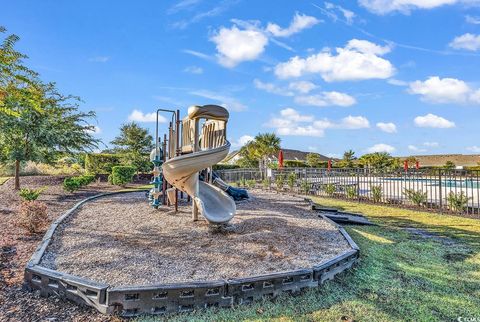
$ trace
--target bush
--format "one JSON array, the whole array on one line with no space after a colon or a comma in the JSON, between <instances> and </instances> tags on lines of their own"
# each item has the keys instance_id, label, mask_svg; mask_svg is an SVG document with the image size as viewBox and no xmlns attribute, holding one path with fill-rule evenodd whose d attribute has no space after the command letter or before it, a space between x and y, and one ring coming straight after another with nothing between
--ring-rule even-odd
<instances>
[{"instance_id":1,"label":"bush","mask_svg":"<svg viewBox=\"0 0 480 322\"><path fill-rule=\"evenodd\" d=\"M108 183L112 185L113 185L113 178L112 174L109 174L107 178Z\"/></svg>"},{"instance_id":2,"label":"bush","mask_svg":"<svg viewBox=\"0 0 480 322\"><path fill-rule=\"evenodd\" d=\"M268 189L270 186L270 180L267 178L265 178L262 182L263 187L264 189Z\"/></svg>"},{"instance_id":3,"label":"bush","mask_svg":"<svg viewBox=\"0 0 480 322\"><path fill-rule=\"evenodd\" d=\"M79 181L77 177L69 177L64 179L63 186L64 190L65 190L72 193L80 188L81 186L80 179Z\"/></svg>"},{"instance_id":4,"label":"bush","mask_svg":"<svg viewBox=\"0 0 480 322\"><path fill-rule=\"evenodd\" d=\"M301 187L302 191L307 195L310 190L312 186L312 183L305 179L301 182Z\"/></svg>"},{"instance_id":5,"label":"bush","mask_svg":"<svg viewBox=\"0 0 480 322\"><path fill-rule=\"evenodd\" d=\"M246 183L249 188L254 188L256 184L256 180L252 180L254 179L250 180L247 180Z\"/></svg>"},{"instance_id":6,"label":"bush","mask_svg":"<svg viewBox=\"0 0 480 322\"><path fill-rule=\"evenodd\" d=\"M301 168L308 167L307 163L303 161L297 160L285 160L283 164L285 168Z\"/></svg>"},{"instance_id":7,"label":"bush","mask_svg":"<svg viewBox=\"0 0 480 322\"><path fill-rule=\"evenodd\" d=\"M239 165L231 164L216 164L212 166L213 170L223 170L236 169L241 167Z\"/></svg>"},{"instance_id":8,"label":"bush","mask_svg":"<svg viewBox=\"0 0 480 322\"><path fill-rule=\"evenodd\" d=\"M86 172L94 174L104 174L111 173L114 166L119 166L122 162L123 155L119 154L108 154L105 153L101 154L87 154L85 158L85 168Z\"/></svg>"},{"instance_id":9,"label":"bush","mask_svg":"<svg viewBox=\"0 0 480 322\"><path fill-rule=\"evenodd\" d=\"M404 191L404 195L409 199L407 200L411 201L414 205L419 206L420 206L426 203L427 201L427 192L424 192L420 190L416 191L412 189L405 189Z\"/></svg>"},{"instance_id":10,"label":"bush","mask_svg":"<svg viewBox=\"0 0 480 322\"><path fill-rule=\"evenodd\" d=\"M25 229L30 233L36 233L40 231L40 229L46 225L48 221L48 217L47 206L45 203L37 201L23 201L20 206L19 213L17 220L17 224L21 227Z\"/></svg>"},{"instance_id":11,"label":"bush","mask_svg":"<svg viewBox=\"0 0 480 322\"><path fill-rule=\"evenodd\" d=\"M346 192L346 197L349 199L353 199L357 198L357 187L355 186L346 186L345 190Z\"/></svg>"},{"instance_id":12,"label":"bush","mask_svg":"<svg viewBox=\"0 0 480 322\"><path fill-rule=\"evenodd\" d=\"M43 188L33 189L24 188L20 190L19 195L24 201L33 201L37 199L44 190L46 190L46 187L41 187Z\"/></svg>"},{"instance_id":13,"label":"bush","mask_svg":"<svg viewBox=\"0 0 480 322\"><path fill-rule=\"evenodd\" d=\"M450 192L447 198L447 202L450 209L457 212L463 212L467 206L468 202L471 198L467 197L463 191L458 194L453 193L455 192Z\"/></svg>"},{"instance_id":14,"label":"bush","mask_svg":"<svg viewBox=\"0 0 480 322\"><path fill-rule=\"evenodd\" d=\"M292 189L293 191L294 184L295 186L296 178L296 174L293 172L292 172L288 175L287 179L287 183L291 191Z\"/></svg>"},{"instance_id":15,"label":"bush","mask_svg":"<svg viewBox=\"0 0 480 322\"><path fill-rule=\"evenodd\" d=\"M112 167L112 183L115 185L124 186L132 181L134 176L136 172L136 168L132 166L116 166Z\"/></svg>"},{"instance_id":16,"label":"bush","mask_svg":"<svg viewBox=\"0 0 480 322\"><path fill-rule=\"evenodd\" d=\"M81 186L85 186L91 183L95 180L95 175L85 175L77 177L76 177L79 182Z\"/></svg>"},{"instance_id":17,"label":"bush","mask_svg":"<svg viewBox=\"0 0 480 322\"><path fill-rule=\"evenodd\" d=\"M336 186L332 183L330 183L326 185L324 190L327 195L329 196L333 196L333 195L336 191Z\"/></svg>"},{"instance_id":18,"label":"bush","mask_svg":"<svg viewBox=\"0 0 480 322\"><path fill-rule=\"evenodd\" d=\"M382 198L383 194L382 190L382 186L378 185L376 186L371 186L371 188L372 200L375 202L380 202Z\"/></svg>"},{"instance_id":19,"label":"bush","mask_svg":"<svg viewBox=\"0 0 480 322\"><path fill-rule=\"evenodd\" d=\"M284 175L282 174L278 174L275 179L275 183L277 188L277 190L281 190L283 188L284 184Z\"/></svg>"}]
</instances>

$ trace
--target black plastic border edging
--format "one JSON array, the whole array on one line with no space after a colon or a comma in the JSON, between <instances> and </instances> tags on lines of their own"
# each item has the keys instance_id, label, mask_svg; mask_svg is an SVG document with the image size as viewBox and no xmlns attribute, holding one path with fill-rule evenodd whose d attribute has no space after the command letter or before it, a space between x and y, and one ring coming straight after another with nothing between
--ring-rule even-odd
<instances>
[{"instance_id":1,"label":"black plastic border edging","mask_svg":"<svg viewBox=\"0 0 480 322\"><path fill-rule=\"evenodd\" d=\"M359 259L359 249L357 245L343 228L328 218L322 215L323 219L337 227L352 249L311 268L236 279L142 286L114 287L43 267L39 263L53 236L58 226L75 211L86 202L102 197L125 193L147 191L145 190L126 190L100 194L84 199L76 204L53 223L32 256L25 269L25 281L28 288L40 291L41 296L55 296L73 301L80 305L90 306L105 314L118 314L124 316L133 316L143 314L151 314L160 315L170 313L188 312L198 308L219 307L230 307L234 304L244 304L264 298L272 298L284 293L297 293L305 289L322 285L325 281L333 279L335 275L351 267Z\"/></svg>"}]
</instances>

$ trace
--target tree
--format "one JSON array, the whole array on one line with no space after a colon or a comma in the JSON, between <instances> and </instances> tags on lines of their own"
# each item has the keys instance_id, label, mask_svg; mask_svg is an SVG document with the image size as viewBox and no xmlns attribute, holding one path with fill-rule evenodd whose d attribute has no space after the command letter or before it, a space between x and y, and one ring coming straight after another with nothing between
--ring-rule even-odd
<instances>
[{"instance_id":1,"label":"tree","mask_svg":"<svg viewBox=\"0 0 480 322\"><path fill-rule=\"evenodd\" d=\"M443 167L444 169L451 170L456 168L456 164L453 162L449 160L450 161L447 161Z\"/></svg>"},{"instance_id":2,"label":"tree","mask_svg":"<svg viewBox=\"0 0 480 322\"><path fill-rule=\"evenodd\" d=\"M154 147L152 136L148 133L148 129L143 128L134 122L122 124L120 131L120 135L118 136L111 142L114 146L114 150L115 152L124 154L127 162L131 165L136 167L138 172L146 172L152 169L149 160L149 153Z\"/></svg>"},{"instance_id":3,"label":"tree","mask_svg":"<svg viewBox=\"0 0 480 322\"><path fill-rule=\"evenodd\" d=\"M321 161L321 159L320 154L316 153L308 153L306 157L306 164L311 167L318 167Z\"/></svg>"},{"instance_id":4,"label":"tree","mask_svg":"<svg viewBox=\"0 0 480 322\"><path fill-rule=\"evenodd\" d=\"M52 163L60 156L67 155L90 150L96 147L99 141L92 136L94 127L86 121L95 116L94 112L79 112L79 98L69 95L65 96L58 92L54 83L43 84L39 80L34 86L28 85L23 93L15 98L5 101L6 110L12 111L12 113L0 113L0 163L15 162L15 189L20 189L20 162L29 161Z\"/></svg>"},{"instance_id":5,"label":"tree","mask_svg":"<svg viewBox=\"0 0 480 322\"><path fill-rule=\"evenodd\" d=\"M5 37L0 44L0 113L15 116L19 116L17 109L23 108L19 104L24 98L32 95L35 85L38 80L38 74L26 67L23 63L23 59L27 58L27 56L15 50L15 45L20 40L18 36L12 34ZM40 111L40 107L37 101L33 100L29 102L32 107ZM5 34L6 29L0 25L0 34Z\"/></svg>"},{"instance_id":6,"label":"tree","mask_svg":"<svg viewBox=\"0 0 480 322\"><path fill-rule=\"evenodd\" d=\"M260 168L262 171L266 168L268 161L268 157L276 154L280 149L280 145L281 139L273 133L265 133L261 134L257 134L257 136L243 147L240 152L242 157L251 162L257 161Z\"/></svg>"},{"instance_id":7,"label":"tree","mask_svg":"<svg viewBox=\"0 0 480 322\"><path fill-rule=\"evenodd\" d=\"M356 159L354 151L350 149L350 150L344 152L342 160L341 160L336 164L340 167L345 168L353 168L354 166L354 160Z\"/></svg>"},{"instance_id":8,"label":"tree","mask_svg":"<svg viewBox=\"0 0 480 322\"><path fill-rule=\"evenodd\" d=\"M389 153L383 152L374 152L376 153L365 154L359 158L359 163L365 167L371 169L380 170L384 170L388 169L397 168L399 164L399 158L393 158Z\"/></svg>"}]
</instances>

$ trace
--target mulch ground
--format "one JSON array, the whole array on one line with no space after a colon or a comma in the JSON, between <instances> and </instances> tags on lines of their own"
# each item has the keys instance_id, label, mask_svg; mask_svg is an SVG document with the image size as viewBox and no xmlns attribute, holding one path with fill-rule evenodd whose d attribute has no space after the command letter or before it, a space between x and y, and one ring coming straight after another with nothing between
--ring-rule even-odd
<instances>
[{"instance_id":1,"label":"mulch ground","mask_svg":"<svg viewBox=\"0 0 480 322\"><path fill-rule=\"evenodd\" d=\"M101 315L91 308L82 308L70 302L62 302L57 299L51 299L41 298L38 294L23 290L23 276L24 268L43 236L43 233L32 235L27 234L24 230L15 224L17 208L20 201L17 191L13 190L14 181L10 179L0 187L0 321L117 321L117 318ZM65 192L62 187L64 177L58 176L31 176L21 178L21 186L25 188L32 188L47 187L38 200L47 203L49 210L49 217L50 223L79 201L87 197L103 192L116 190L119 188L103 183L94 183L83 189L72 194ZM49 223L44 230L48 229Z\"/></svg>"}]
</instances>

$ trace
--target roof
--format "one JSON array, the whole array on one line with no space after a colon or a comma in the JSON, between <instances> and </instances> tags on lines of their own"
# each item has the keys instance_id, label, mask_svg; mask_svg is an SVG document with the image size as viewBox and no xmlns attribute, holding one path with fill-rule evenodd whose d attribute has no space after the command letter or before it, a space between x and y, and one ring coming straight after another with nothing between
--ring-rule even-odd
<instances>
[{"instance_id":1,"label":"roof","mask_svg":"<svg viewBox=\"0 0 480 322\"><path fill-rule=\"evenodd\" d=\"M438 166L443 166L447 161L451 161L457 166L475 166L479 164L480 160L480 155L474 155L452 154L447 154L443 155L413 155L419 162L421 167Z\"/></svg>"}]
</instances>

